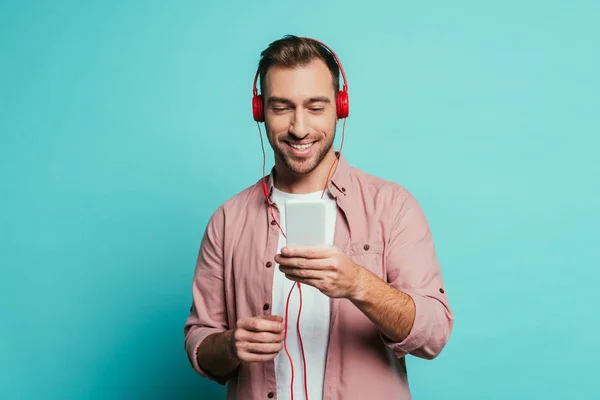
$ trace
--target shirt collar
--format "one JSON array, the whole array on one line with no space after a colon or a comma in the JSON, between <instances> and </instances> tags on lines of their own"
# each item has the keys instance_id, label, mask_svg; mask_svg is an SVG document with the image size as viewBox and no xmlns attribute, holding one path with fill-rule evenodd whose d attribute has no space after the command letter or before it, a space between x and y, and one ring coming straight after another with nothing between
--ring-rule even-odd
<instances>
[{"instance_id":1,"label":"shirt collar","mask_svg":"<svg viewBox=\"0 0 600 400\"><path fill-rule=\"evenodd\" d=\"M328 193L334 198L344 198L350 189L350 171L351 167L344 156L338 152L335 153L338 157L337 165L334 172L330 178L328 185ZM272 200L273 189L274 187L272 176L273 178L274 167L273 167L270 174L265 177L268 190L269 200ZM267 198L263 200L267 203Z\"/></svg>"}]
</instances>

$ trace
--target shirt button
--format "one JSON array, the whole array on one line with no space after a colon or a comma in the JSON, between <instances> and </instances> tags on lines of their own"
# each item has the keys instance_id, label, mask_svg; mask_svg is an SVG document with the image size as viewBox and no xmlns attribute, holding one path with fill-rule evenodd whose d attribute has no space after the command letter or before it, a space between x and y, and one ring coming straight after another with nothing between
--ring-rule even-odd
<instances>
[{"instance_id":1,"label":"shirt button","mask_svg":"<svg viewBox=\"0 0 600 400\"><path fill-rule=\"evenodd\" d=\"M270 261L266 263L266 267L268 268L272 267L272 262Z\"/></svg>"},{"instance_id":2,"label":"shirt button","mask_svg":"<svg viewBox=\"0 0 600 400\"><path fill-rule=\"evenodd\" d=\"M368 250L369 250L370 246L369 244L365 244L363 247L365 251Z\"/></svg>"},{"instance_id":3,"label":"shirt button","mask_svg":"<svg viewBox=\"0 0 600 400\"><path fill-rule=\"evenodd\" d=\"M273 392L269 392L268 394L268 398L273 398L274 397L274 393Z\"/></svg>"},{"instance_id":4,"label":"shirt button","mask_svg":"<svg viewBox=\"0 0 600 400\"><path fill-rule=\"evenodd\" d=\"M345 192L346 191L345 187L343 187L341 188L342 192Z\"/></svg>"},{"instance_id":5,"label":"shirt button","mask_svg":"<svg viewBox=\"0 0 600 400\"><path fill-rule=\"evenodd\" d=\"M274 220L272 220L271 223L271 225L276 225L276 221Z\"/></svg>"},{"instance_id":6,"label":"shirt button","mask_svg":"<svg viewBox=\"0 0 600 400\"><path fill-rule=\"evenodd\" d=\"M267 303L266 302L263 306L263 310L265 310L265 311L269 309L269 304Z\"/></svg>"},{"instance_id":7,"label":"shirt button","mask_svg":"<svg viewBox=\"0 0 600 400\"><path fill-rule=\"evenodd\" d=\"M444 293L444 289L442 288L439 289L440 293Z\"/></svg>"}]
</instances>

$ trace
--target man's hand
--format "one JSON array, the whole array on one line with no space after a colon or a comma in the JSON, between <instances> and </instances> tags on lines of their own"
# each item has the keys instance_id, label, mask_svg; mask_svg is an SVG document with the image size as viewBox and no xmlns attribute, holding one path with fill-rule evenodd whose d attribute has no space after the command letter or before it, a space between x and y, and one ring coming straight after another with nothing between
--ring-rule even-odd
<instances>
[{"instance_id":1,"label":"man's hand","mask_svg":"<svg viewBox=\"0 0 600 400\"><path fill-rule=\"evenodd\" d=\"M399 342L405 339L411 330L415 319L416 307L411 296L394 288L366 269L356 264L339 249L333 246L303 247L286 247L281 250L282 254L275 256L275 261L280 264L280 269L289 279L315 287L327 296L348 299L370 319L374 322L384 335L390 340Z\"/></svg>"},{"instance_id":2,"label":"man's hand","mask_svg":"<svg viewBox=\"0 0 600 400\"><path fill-rule=\"evenodd\" d=\"M284 334L283 318L279 316L264 315L256 317L246 318L238 320L232 336L232 348L234 357L242 363L247 363L261 361L269 361L275 358L283 346Z\"/></svg>"},{"instance_id":3,"label":"man's hand","mask_svg":"<svg viewBox=\"0 0 600 400\"><path fill-rule=\"evenodd\" d=\"M274 260L280 265L280 269L288 279L312 286L316 288L329 297L350 299L360 297L361 285L365 270L354 262L335 246L301 247L291 247L287 246L282 248L281 254L276 255Z\"/></svg>"}]
</instances>

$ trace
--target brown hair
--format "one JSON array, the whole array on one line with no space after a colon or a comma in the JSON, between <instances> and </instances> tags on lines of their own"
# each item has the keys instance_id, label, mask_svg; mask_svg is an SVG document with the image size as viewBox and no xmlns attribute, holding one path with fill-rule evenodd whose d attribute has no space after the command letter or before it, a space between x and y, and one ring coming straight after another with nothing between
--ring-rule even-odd
<instances>
[{"instance_id":1,"label":"brown hair","mask_svg":"<svg viewBox=\"0 0 600 400\"><path fill-rule=\"evenodd\" d=\"M260 78L260 88L264 89L264 80L267 72L270 67L275 66L290 68L298 66L305 66L315 59L323 60L332 74L335 96L337 96L339 89L339 80L340 70L335 58L327 49L317 42L308 38L304 38L291 35L287 35L282 38L271 43L266 49L262 51L258 67L258 71Z\"/></svg>"}]
</instances>

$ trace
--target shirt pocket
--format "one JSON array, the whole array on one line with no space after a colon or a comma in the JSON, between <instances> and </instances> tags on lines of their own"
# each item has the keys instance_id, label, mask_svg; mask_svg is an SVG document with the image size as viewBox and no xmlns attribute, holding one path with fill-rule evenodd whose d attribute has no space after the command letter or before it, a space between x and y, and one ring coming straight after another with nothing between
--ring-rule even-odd
<instances>
[{"instance_id":1,"label":"shirt pocket","mask_svg":"<svg viewBox=\"0 0 600 400\"><path fill-rule=\"evenodd\" d=\"M384 246L384 242L380 240L375 241L353 242L349 243L349 256L354 262L370 271L383 280L385 277L384 264L383 260Z\"/></svg>"}]
</instances>

